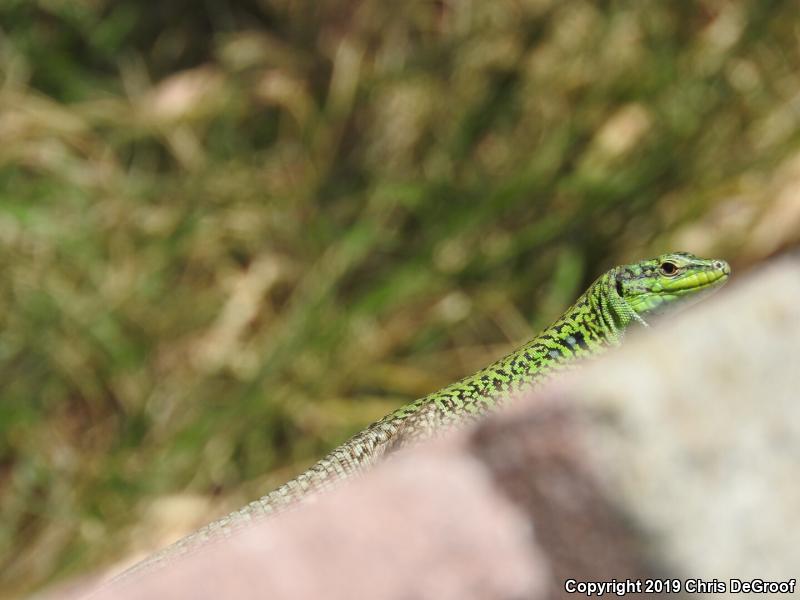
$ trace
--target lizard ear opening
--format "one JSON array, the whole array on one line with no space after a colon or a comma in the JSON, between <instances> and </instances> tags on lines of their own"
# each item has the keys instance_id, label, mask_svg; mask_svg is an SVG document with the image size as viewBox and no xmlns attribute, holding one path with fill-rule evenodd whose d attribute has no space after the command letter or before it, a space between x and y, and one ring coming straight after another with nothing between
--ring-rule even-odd
<instances>
[{"instance_id":1,"label":"lizard ear opening","mask_svg":"<svg viewBox=\"0 0 800 600\"><path fill-rule=\"evenodd\" d=\"M622 282L620 279L616 279L616 290L617 294L621 297L623 296L623 289Z\"/></svg>"}]
</instances>

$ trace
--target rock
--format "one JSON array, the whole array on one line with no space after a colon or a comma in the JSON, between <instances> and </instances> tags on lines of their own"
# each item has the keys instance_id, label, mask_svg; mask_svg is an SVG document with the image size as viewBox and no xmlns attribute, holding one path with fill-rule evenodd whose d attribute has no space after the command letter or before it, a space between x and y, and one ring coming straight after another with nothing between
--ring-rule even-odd
<instances>
[{"instance_id":1,"label":"rock","mask_svg":"<svg viewBox=\"0 0 800 600\"><path fill-rule=\"evenodd\" d=\"M95 598L194 598L348 599L352 598L458 600L494 598L518 599L539 597L547 578L527 520L496 492L482 465L453 444L422 449L400 456L369 475L319 498L314 504L259 523L224 540L220 540L157 571L101 591Z\"/></svg>"},{"instance_id":2,"label":"rock","mask_svg":"<svg viewBox=\"0 0 800 600\"><path fill-rule=\"evenodd\" d=\"M666 317L651 330L631 336L625 346L473 428L395 456L369 474L280 517L259 523L141 578L98 591L96 598L326 598L537 599L567 597L565 581L643 581L647 578L677 578L684 590L688 580L712 581L700 591L731 591L731 578L783 581L787 589L800 561L795 532L800 528L800 403L800 261L784 260L753 276L744 277L714 298L683 315Z\"/></svg>"},{"instance_id":3,"label":"rock","mask_svg":"<svg viewBox=\"0 0 800 600\"><path fill-rule=\"evenodd\" d=\"M608 494L649 535L651 547L661 560L684 575L698 577L786 579L799 576L800 550L794 532L800 530L800 297L800 260L784 260L751 277L735 280L713 300L697 306L679 318L666 318L652 334L633 339L616 355L581 372L569 394L587 420L585 445Z\"/></svg>"}]
</instances>

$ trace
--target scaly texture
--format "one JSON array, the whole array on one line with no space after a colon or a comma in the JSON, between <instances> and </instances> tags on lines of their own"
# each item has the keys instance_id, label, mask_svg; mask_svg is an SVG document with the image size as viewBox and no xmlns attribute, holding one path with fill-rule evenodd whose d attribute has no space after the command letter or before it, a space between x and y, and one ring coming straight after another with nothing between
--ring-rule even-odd
<instances>
[{"instance_id":1,"label":"scaly texture","mask_svg":"<svg viewBox=\"0 0 800 600\"><path fill-rule=\"evenodd\" d=\"M270 493L170 546L126 572L123 577L190 551L207 540L225 534L251 520L277 512L370 467L389 452L470 422L507 401L515 393L541 384L556 373L573 365L577 359L597 355L606 349L620 344L625 331L633 322L646 326L645 318L679 304L696 299L725 282L731 272L725 261L701 259L687 253L672 253L631 265L615 267L597 279L581 297L552 325L524 346L476 373L401 408L368 427L334 450L305 472Z\"/></svg>"}]
</instances>

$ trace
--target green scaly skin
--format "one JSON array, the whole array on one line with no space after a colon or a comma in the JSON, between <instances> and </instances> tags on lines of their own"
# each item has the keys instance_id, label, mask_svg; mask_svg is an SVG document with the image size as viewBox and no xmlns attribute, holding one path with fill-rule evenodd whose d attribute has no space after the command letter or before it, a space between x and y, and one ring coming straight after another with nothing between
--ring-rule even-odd
<instances>
[{"instance_id":1,"label":"green scaly skin","mask_svg":"<svg viewBox=\"0 0 800 600\"><path fill-rule=\"evenodd\" d=\"M471 422L504 403L517 392L537 387L557 373L574 365L577 359L595 356L621 343L625 331L634 323L647 327L647 319L664 310L693 301L722 286L731 271L726 261L701 259L688 253L670 253L634 264L615 267L598 278L578 300L552 325L522 347L478 372L402 407L357 434L299 476L241 509L207 526L147 559L123 575L159 564L174 556L187 553L208 539L227 534L247 522L282 510L315 493L332 487L346 479L369 468L389 452Z\"/></svg>"}]
</instances>

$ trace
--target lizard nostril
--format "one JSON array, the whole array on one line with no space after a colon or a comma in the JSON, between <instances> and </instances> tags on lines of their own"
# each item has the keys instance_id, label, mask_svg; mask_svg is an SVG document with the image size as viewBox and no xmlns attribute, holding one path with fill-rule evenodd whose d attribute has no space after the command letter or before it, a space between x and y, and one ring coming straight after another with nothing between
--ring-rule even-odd
<instances>
[{"instance_id":1,"label":"lizard nostril","mask_svg":"<svg viewBox=\"0 0 800 600\"><path fill-rule=\"evenodd\" d=\"M730 267L726 261L720 260L716 260L711 264L715 270L721 271L725 274L730 274Z\"/></svg>"}]
</instances>

